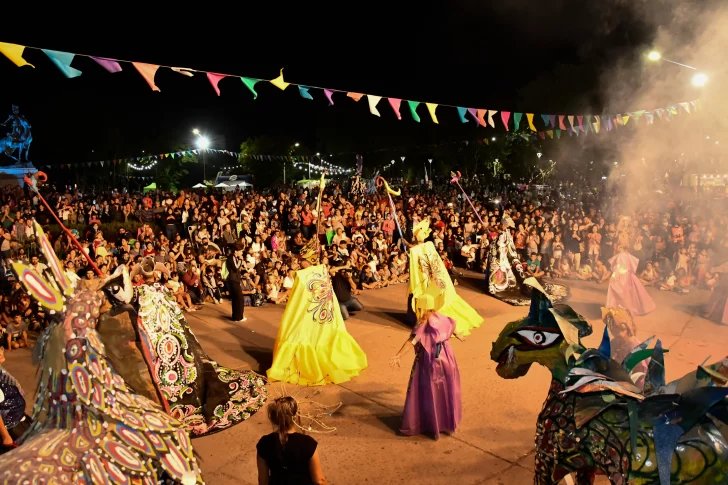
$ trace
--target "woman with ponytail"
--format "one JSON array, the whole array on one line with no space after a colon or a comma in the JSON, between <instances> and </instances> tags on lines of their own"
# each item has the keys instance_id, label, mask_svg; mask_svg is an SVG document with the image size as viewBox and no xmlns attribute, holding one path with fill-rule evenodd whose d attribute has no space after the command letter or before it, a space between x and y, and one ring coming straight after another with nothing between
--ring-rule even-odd
<instances>
[{"instance_id":1,"label":"woman with ponytail","mask_svg":"<svg viewBox=\"0 0 728 485\"><path fill-rule=\"evenodd\" d=\"M326 483L317 449L317 442L312 438L296 431L295 417L298 411L296 400L288 395L276 399L268 404L268 417L274 428L274 432L262 437L256 446L257 450L258 485L321 485Z\"/></svg>"}]
</instances>

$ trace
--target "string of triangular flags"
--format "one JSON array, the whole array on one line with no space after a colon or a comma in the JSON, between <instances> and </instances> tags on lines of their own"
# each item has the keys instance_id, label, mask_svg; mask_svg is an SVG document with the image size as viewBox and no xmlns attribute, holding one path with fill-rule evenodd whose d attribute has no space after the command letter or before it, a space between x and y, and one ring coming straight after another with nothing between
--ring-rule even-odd
<instances>
[{"instance_id":1,"label":"string of triangular flags","mask_svg":"<svg viewBox=\"0 0 728 485\"><path fill-rule=\"evenodd\" d=\"M676 103L659 109L625 111L618 114L598 115L589 114L583 115L540 114L540 118L543 122L543 127L537 128L534 119L540 124L534 113L464 107L428 102L424 102L387 97L387 101L398 120L402 120L401 109L403 102L409 109L412 119L417 122L421 121L417 110L421 103L425 105L433 122L439 124L436 112L439 107L455 108L461 123L475 122L478 126L496 128L496 114L506 131L519 130L524 114L529 128L534 135L542 139L558 139L564 131L572 136L590 132L599 133L603 131L610 132L620 126L625 126L631 119L635 125L643 115L647 120L647 124L653 124L656 115L660 120L668 121L680 113L680 109L689 114L699 109L699 100ZM160 67L168 68L175 72L190 77L197 73L204 73L218 96L221 94L219 82L226 77L239 78L256 100L258 95L255 88L258 82L267 81L283 91L291 85L296 86L301 97L308 100L314 100L310 90L322 91L330 106L334 104L333 96L338 93L342 93L357 102L366 97L370 113L381 118L378 106L383 96L296 84L284 80L282 68L278 77L268 80L202 71L188 68L166 66L78 54L0 42L0 52L18 66L31 65L23 57L24 50L28 48L43 51L68 79L82 75L80 70L70 67L74 57L78 55L90 58L112 74L122 70L121 63L130 63L146 81L152 90L161 91L155 83L155 76Z\"/></svg>"},{"instance_id":2,"label":"string of triangular flags","mask_svg":"<svg viewBox=\"0 0 728 485\"><path fill-rule=\"evenodd\" d=\"M262 161L285 161L292 162L294 167L309 168L317 172L326 171L332 174L342 174L351 173L353 169L338 166L318 157L310 156L267 155L263 154L257 154L255 155L246 155L255 160ZM313 163L318 159L318 163Z\"/></svg>"},{"instance_id":3,"label":"string of triangular flags","mask_svg":"<svg viewBox=\"0 0 728 485\"><path fill-rule=\"evenodd\" d=\"M152 168L160 160L167 158L173 158L190 154L199 154L203 152L225 154L237 158L241 153L227 150L211 149L196 149L192 150L186 150L150 155L146 155L108 160L98 161L76 162L52 165L43 165L42 168L51 168L55 167L62 168L71 168L71 165L93 167L91 166L110 167L114 167L118 164L126 163L130 169L137 170L146 170Z\"/></svg>"}]
</instances>

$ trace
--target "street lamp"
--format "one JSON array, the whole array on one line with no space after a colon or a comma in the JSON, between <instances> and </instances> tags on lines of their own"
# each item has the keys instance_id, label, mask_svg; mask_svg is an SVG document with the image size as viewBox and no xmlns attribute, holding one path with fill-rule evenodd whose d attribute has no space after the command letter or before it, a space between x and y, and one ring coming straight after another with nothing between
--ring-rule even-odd
<instances>
[{"instance_id":1,"label":"street lamp","mask_svg":"<svg viewBox=\"0 0 728 485\"><path fill-rule=\"evenodd\" d=\"M491 140L492 141L496 141L496 137L492 137Z\"/></svg>"},{"instance_id":2,"label":"street lamp","mask_svg":"<svg viewBox=\"0 0 728 485\"><path fill-rule=\"evenodd\" d=\"M702 73L697 73L693 76L692 80L692 84L697 87L701 87L705 86L708 81L708 78L706 74Z\"/></svg>"},{"instance_id":3,"label":"street lamp","mask_svg":"<svg viewBox=\"0 0 728 485\"><path fill-rule=\"evenodd\" d=\"M207 137L198 135L199 137L197 141L197 145L203 152L202 156L203 162L203 180L207 179L206 178L206 162L205 151L210 147L210 141Z\"/></svg>"},{"instance_id":4,"label":"street lamp","mask_svg":"<svg viewBox=\"0 0 728 485\"><path fill-rule=\"evenodd\" d=\"M300 146L300 142L299 144L298 142L294 144L295 147L299 147Z\"/></svg>"},{"instance_id":5,"label":"street lamp","mask_svg":"<svg viewBox=\"0 0 728 485\"><path fill-rule=\"evenodd\" d=\"M200 133L199 129L196 128L192 130L192 133L195 135L199 136L200 134Z\"/></svg>"},{"instance_id":6,"label":"street lamp","mask_svg":"<svg viewBox=\"0 0 728 485\"><path fill-rule=\"evenodd\" d=\"M694 70L698 70L695 67L677 62L666 58L662 57L661 53L655 50L648 52L647 59L653 62L656 62L662 60L676 65Z\"/></svg>"}]
</instances>

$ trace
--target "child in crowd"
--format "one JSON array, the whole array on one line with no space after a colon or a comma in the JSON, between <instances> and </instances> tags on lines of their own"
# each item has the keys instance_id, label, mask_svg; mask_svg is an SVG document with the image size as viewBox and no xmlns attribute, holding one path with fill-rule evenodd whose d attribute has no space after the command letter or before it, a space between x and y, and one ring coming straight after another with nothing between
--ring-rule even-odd
<instances>
[{"instance_id":1,"label":"child in crowd","mask_svg":"<svg viewBox=\"0 0 728 485\"><path fill-rule=\"evenodd\" d=\"M221 304L222 296L218 285L215 276L215 271L213 267L206 267L205 273L202 277L203 288L204 290L203 298L208 295L209 295L215 304Z\"/></svg>"}]
</instances>

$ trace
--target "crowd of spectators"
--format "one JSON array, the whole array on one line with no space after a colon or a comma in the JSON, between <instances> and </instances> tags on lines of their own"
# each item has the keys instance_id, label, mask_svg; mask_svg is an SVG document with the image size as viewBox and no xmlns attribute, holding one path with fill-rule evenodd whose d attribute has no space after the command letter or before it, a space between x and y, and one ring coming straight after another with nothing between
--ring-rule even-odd
<instances>
[{"instance_id":1,"label":"crowd of spectators","mask_svg":"<svg viewBox=\"0 0 728 485\"><path fill-rule=\"evenodd\" d=\"M536 276L606 282L611 274L608 260L621 246L640 259L639 276L645 285L682 292L696 286L713 288L720 276L710 270L728 254L727 219L722 200L707 199L687 205L669 202L626 210L614 199L569 187L534 193L512 185L487 189L466 186L474 203L474 210L451 185L437 188L405 187L401 198L396 198L396 215L385 195L375 194L353 197L332 182L323 195L320 232L316 233L316 192L285 187L256 192L181 191L176 194L161 191L132 194L115 190L90 194L74 189L41 191L55 213L75 233L83 248L79 250L55 223L54 217L33 193L17 186L0 189L0 249L3 259L0 323L6 331L2 341L12 348L27 344L26 329L36 330L44 325L45 317L13 279L8 262L21 261L42 272L47 271L34 234L33 217L44 227L74 286L98 278L81 251L91 256L104 277L123 264L131 270L147 255L168 267L171 277L162 279L184 311L194 312L205 304L219 304L229 294L224 263L236 244L244 246L245 267L241 279L246 306L286 303L299 266L298 254L309 238L318 237L323 247L322 262L330 268L332 284L345 316L362 308L355 294L408 282L409 265L406 247L400 240L400 227L406 240L411 240L412 227L428 216L433 230L430 236L448 270L455 277L455 267L476 271L486 270L490 242L497 237L500 221L506 209L516 225L511 234L526 270Z\"/></svg>"}]
</instances>

